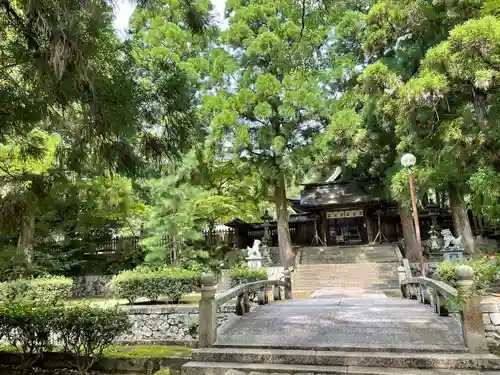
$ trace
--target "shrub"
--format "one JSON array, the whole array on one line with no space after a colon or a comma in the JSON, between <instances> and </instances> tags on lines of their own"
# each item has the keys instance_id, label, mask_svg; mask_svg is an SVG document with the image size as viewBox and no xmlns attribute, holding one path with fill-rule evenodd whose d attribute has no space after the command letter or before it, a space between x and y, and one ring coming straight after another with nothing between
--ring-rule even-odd
<instances>
[{"instance_id":1,"label":"shrub","mask_svg":"<svg viewBox=\"0 0 500 375\"><path fill-rule=\"evenodd\" d=\"M231 282L231 286L233 287L237 285L262 280L267 280L268 278L266 269L252 269L245 267L236 268L231 272L230 276Z\"/></svg>"},{"instance_id":2,"label":"shrub","mask_svg":"<svg viewBox=\"0 0 500 375\"><path fill-rule=\"evenodd\" d=\"M116 297L125 298L132 304L140 297L145 297L152 301L156 301L161 295L167 295L176 304L182 296L195 290L198 283L199 273L192 271L170 267L154 268L140 267L134 270L121 272L112 279L112 284Z\"/></svg>"},{"instance_id":3,"label":"shrub","mask_svg":"<svg viewBox=\"0 0 500 375\"><path fill-rule=\"evenodd\" d=\"M9 282L0 283L0 298L7 301L11 300L24 298L32 300L41 299L45 301L54 301L71 297L72 293L72 279L60 276L47 276L33 279L21 279Z\"/></svg>"},{"instance_id":4,"label":"shrub","mask_svg":"<svg viewBox=\"0 0 500 375\"><path fill-rule=\"evenodd\" d=\"M63 346L63 351L72 356L75 362L74 364L80 372L87 371L94 363L98 359L102 356L104 350L112 344L116 338L131 328L131 324L126 313L117 309L105 309L98 307L87 305L78 305L63 309L54 327L59 339Z\"/></svg>"},{"instance_id":5,"label":"shrub","mask_svg":"<svg viewBox=\"0 0 500 375\"><path fill-rule=\"evenodd\" d=\"M0 247L0 281L9 281L17 279L27 275L29 271L28 263L26 262L26 258L23 252L19 251L17 246L6 245Z\"/></svg>"},{"instance_id":6,"label":"shrub","mask_svg":"<svg viewBox=\"0 0 500 375\"><path fill-rule=\"evenodd\" d=\"M437 274L439 279L456 288L455 269L460 265L466 265L471 266L474 270L474 282L473 287L476 294L484 294L490 283L494 275L496 268L492 263L487 260L463 260L459 261L445 261L440 263L437 268Z\"/></svg>"},{"instance_id":7,"label":"shrub","mask_svg":"<svg viewBox=\"0 0 500 375\"><path fill-rule=\"evenodd\" d=\"M55 307L51 304L44 303L39 300L15 299L4 304L0 309L0 329L5 340L21 354L21 366L24 371L35 362L44 351L48 351L51 347L50 342L50 336L51 330L56 322L60 306Z\"/></svg>"}]
</instances>

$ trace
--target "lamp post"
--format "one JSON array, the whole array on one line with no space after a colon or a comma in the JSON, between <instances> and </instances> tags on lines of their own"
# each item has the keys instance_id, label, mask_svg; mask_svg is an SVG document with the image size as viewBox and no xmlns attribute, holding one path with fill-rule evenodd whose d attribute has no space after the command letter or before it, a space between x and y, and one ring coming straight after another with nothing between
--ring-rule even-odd
<instances>
[{"instance_id":1,"label":"lamp post","mask_svg":"<svg viewBox=\"0 0 500 375\"><path fill-rule=\"evenodd\" d=\"M416 162L416 158L412 153L408 153L402 156L401 161L402 165L407 169L409 177L410 189L412 205L413 217L415 232L416 241L419 254L419 258L421 275L425 278L425 269L423 256L423 252L421 243L420 230L416 201L414 185L413 180L412 168Z\"/></svg>"}]
</instances>

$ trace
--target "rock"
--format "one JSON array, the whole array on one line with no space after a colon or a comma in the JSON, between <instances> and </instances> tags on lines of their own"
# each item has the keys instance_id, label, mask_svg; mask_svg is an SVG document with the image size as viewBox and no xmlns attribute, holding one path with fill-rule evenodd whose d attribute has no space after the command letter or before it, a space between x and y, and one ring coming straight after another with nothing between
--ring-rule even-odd
<instances>
[{"instance_id":1,"label":"rock","mask_svg":"<svg viewBox=\"0 0 500 375\"><path fill-rule=\"evenodd\" d=\"M500 313L490 313L489 316L490 319L493 324L497 326L498 325L500 325Z\"/></svg>"},{"instance_id":2,"label":"rock","mask_svg":"<svg viewBox=\"0 0 500 375\"><path fill-rule=\"evenodd\" d=\"M490 317L489 314L485 313L486 314L482 314L482 317L484 325L490 325L491 323Z\"/></svg>"},{"instance_id":3,"label":"rock","mask_svg":"<svg viewBox=\"0 0 500 375\"><path fill-rule=\"evenodd\" d=\"M497 327L492 324L485 324L485 331L486 331L489 332L487 331L495 332L497 331Z\"/></svg>"},{"instance_id":4,"label":"rock","mask_svg":"<svg viewBox=\"0 0 500 375\"><path fill-rule=\"evenodd\" d=\"M495 339L490 337L486 337L486 341L488 346L494 346L498 345L497 339L496 341Z\"/></svg>"},{"instance_id":5,"label":"rock","mask_svg":"<svg viewBox=\"0 0 500 375\"><path fill-rule=\"evenodd\" d=\"M482 303L480 306L482 312L485 313L495 313L500 312L498 303L493 302L491 303Z\"/></svg>"},{"instance_id":6,"label":"rock","mask_svg":"<svg viewBox=\"0 0 500 375\"><path fill-rule=\"evenodd\" d=\"M240 371L233 369L228 370L225 374L226 375L244 375L246 374L242 371Z\"/></svg>"}]
</instances>

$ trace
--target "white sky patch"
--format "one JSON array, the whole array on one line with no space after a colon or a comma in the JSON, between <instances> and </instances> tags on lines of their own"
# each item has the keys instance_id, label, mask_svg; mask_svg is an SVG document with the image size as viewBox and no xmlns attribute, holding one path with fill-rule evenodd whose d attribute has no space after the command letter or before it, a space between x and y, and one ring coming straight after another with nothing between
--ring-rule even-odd
<instances>
[{"instance_id":1,"label":"white sky patch","mask_svg":"<svg viewBox=\"0 0 500 375\"><path fill-rule=\"evenodd\" d=\"M134 5L132 0L122 0L118 2L115 8L115 13L114 26L117 32L120 36L125 37L129 26L129 22L132 15L135 9L135 5ZM216 22L222 29L226 29L228 25L228 20L224 18L225 4L226 0L212 0Z\"/></svg>"},{"instance_id":2,"label":"white sky patch","mask_svg":"<svg viewBox=\"0 0 500 375\"><path fill-rule=\"evenodd\" d=\"M114 26L116 30L119 35L125 37L129 26L129 22L135 8L135 6L131 0L121 0L116 6L114 12L115 13Z\"/></svg>"}]
</instances>

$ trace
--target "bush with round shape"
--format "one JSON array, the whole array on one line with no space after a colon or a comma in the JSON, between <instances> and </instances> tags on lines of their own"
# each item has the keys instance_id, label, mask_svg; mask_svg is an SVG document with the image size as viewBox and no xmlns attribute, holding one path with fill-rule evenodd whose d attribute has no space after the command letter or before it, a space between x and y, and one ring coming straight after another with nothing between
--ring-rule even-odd
<instances>
[{"instance_id":1,"label":"bush with round shape","mask_svg":"<svg viewBox=\"0 0 500 375\"><path fill-rule=\"evenodd\" d=\"M87 371L102 355L104 350L108 347L122 334L128 331L132 326L126 313L117 308L107 309L89 305L82 304L62 309L54 328L59 340L63 346L63 351L71 356L74 361L73 365L81 372Z\"/></svg>"},{"instance_id":2,"label":"bush with round shape","mask_svg":"<svg viewBox=\"0 0 500 375\"><path fill-rule=\"evenodd\" d=\"M251 282L263 280L267 280L268 278L266 269L252 269L245 267L239 267L241 268L236 268L231 271L230 278L230 283L232 287L241 284L245 284Z\"/></svg>"},{"instance_id":3,"label":"bush with round shape","mask_svg":"<svg viewBox=\"0 0 500 375\"><path fill-rule=\"evenodd\" d=\"M45 301L54 301L71 298L72 294L73 283L72 279L60 276L46 276L42 277L29 279L20 279L8 282L0 283L0 300L11 300L23 298L31 300L41 299Z\"/></svg>"},{"instance_id":4,"label":"bush with round shape","mask_svg":"<svg viewBox=\"0 0 500 375\"><path fill-rule=\"evenodd\" d=\"M473 287L475 294L481 295L485 293L493 278L496 268L489 260L462 260L458 261L444 261L439 264L437 268L437 275L439 279L456 288L455 270L460 265L467 265L473 268L474 272L474 282Z\"/></svg>"},{"instance_id":5,"label":"bush with round shape","mask_svg":"<svg viewBox=\"0 0 500 375\"><path fill-rule=\"evenodd\" d=\"M42 354L42 353L51 349L50 338L51 331L55 324L62 305L55 306L51 303L42 302L41 300L31 300L22 298L5 302L0 308L0 331L8 344L16 349L21 356L21 366L24 371L30 367Z\"/></svg>"},{"instance_id":6,"label":"bush with round shape","mask_svg":"<svg viewBox=\"0 0 500 375\"><path fill-rule=\"evenodd\" d=\"M160 296L166 295L176 304L183 295L193 292L197 288L199 276L198 272L178 268L163 266L165 267L155 268L141 267L134 270L121 272L112 279L112 287L116 296L120 298L126 298L132 305L139 297L144 297L152 301L157 301Z\"/></svg>"}]
</instances>

